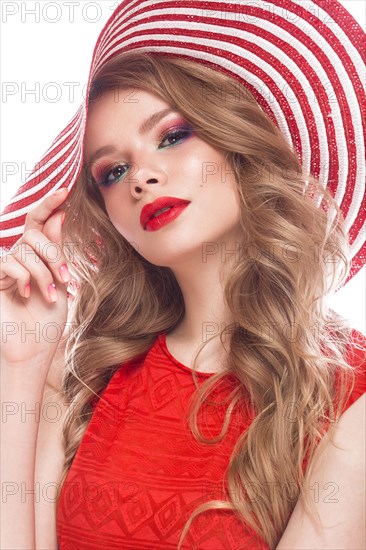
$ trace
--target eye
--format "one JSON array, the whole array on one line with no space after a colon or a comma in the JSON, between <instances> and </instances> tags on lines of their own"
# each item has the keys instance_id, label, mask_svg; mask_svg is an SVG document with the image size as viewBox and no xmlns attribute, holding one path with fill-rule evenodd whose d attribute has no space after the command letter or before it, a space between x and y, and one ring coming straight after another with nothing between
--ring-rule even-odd
<instances>
[{"instance_id":1,"label":"eye","mask_svg":"<svg viewBox=\"0 0 366 550\"><path fill-rule=\"evenodd\" d=\"M101 186L108 187L112 185L122 177L125 175L128 169L128 165L122 164L124 165L118 164L111 169L102 172L100 181L95 183Z\"/></svg>"},{"instance_id":2,"label":"eye","mask_svg":"<svg viewBox=\"0 0 366 550\"><path fill-rule=\"evenodd\" d=\"M193 134L192 128L184 127L185 128L180 128L170 131L164 135L162 140L160 143L160 147L162 146L164 148L169 147L175 145L180 142L189 137ZM164 142L168 143L164 145Z\"/></svg>"}]
</instances>

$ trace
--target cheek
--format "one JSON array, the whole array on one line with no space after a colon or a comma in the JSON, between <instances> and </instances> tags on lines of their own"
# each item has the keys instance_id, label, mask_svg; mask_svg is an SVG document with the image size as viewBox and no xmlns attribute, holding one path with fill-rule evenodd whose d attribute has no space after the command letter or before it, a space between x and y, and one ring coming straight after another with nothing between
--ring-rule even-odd
<instances>
[{"instance_id":1,"label":"cheek","mask_svg":"<svg viewBox=\"0 0 366 550\"><path fill-rule=\"evenodd\" d=\"M103 195L105 205L108 216L112 224L120 234L128 240L130 240L133 236L133 226L134 224L131 216L128 212L128 209L126 204L127 200L126 197L122 197L120 193L114 193L113 190L108 190L108 192Z\"/></svg>"},{"instance_id":2,"label":"cheek","mask_svg":"<svg viewBox=\"0 0 366 550\"><path fill-rule=\"evenodd\" d=\"M197 145L197 142L192 141L188 149L177 150L173 160L166 168L173 182L175 180L183 182L187 189L191 186L195 187L210 182L218 173L220 169L219 165L220 161L216 155L204 145Z\"/></svg>"},{"instance_id":3,"label":"cheek","mask_svg":"<svg viewBox=\"0 0 366 550\"><path fill-rule=\"evenodd\" d=\"M214 189L221 194L228 192L229 189L236 190L236 182L234 173L230 163L226 161L222 153L218 152L204 143L202 146L197 148L191 156L189 160L188 168L191 175L194 175L195 182L202 187L216 188Z\"/></svg>"},{"instance_id":4,"label":"cheek","mask_svg":"<svg viewBox=\"0 0 366 550\"><path fill-rule=\"evenodd\" d=\"M237 192L235 178L230 182L230 175L226 175L226 181L221 181L221 173L216 178L212 178L204 185L202 190L203 202L205 205L203 218L205 221L206 229L216 229L218 232L230 230L240 224L241 216L239 196Z\"/></svg>"}]
</instances>

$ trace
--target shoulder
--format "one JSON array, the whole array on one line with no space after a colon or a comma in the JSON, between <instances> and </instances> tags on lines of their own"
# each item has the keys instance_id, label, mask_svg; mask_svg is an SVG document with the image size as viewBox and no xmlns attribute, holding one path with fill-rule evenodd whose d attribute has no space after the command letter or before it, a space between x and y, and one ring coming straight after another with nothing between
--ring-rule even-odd
<instances>
[{"instance_id":1,"label":"shoulder","mask_svg":"<svg viewBox=\"0 0 366 550\"><path fill-rule=\"evenodd\" d=\"M323 549L335 548L340 549L366 549L365 519L366 515L365 488L366 479L365 470L366 428L366 395L364 394L355 400L352 404L331 427L318 446L314 458L314 468L306 479L303 489L303 497L310 503L310 510L306 509L303 499L299 499L290 518L285 531L277 547L278 550Z\"/></svg>"},{"instance_id":2,"label":"shoulder","mask_svg":"<svg viewBox=\"0 0 366 550\"><path fill-rule=\"evenodd\" d=\"M357 368L358 368L366 362L366 336L356 329L351 329L350 335L349 342L347 346L347 355L349 362Z\"/></svg>"},{"instance_id":3,"label":"shoulder","mask_svg":"<svg viewBox=\"0 0 366 550\"><path fill-rule=\"evenodd\" d=\"M356 330L352 330L350 340L346 350L346 359L348 363L353 369L355 376L355 381L352 394L352 403L356 402L356 399L365 393L366 389L366 337Z\"/></svg>"},{"instance_id":4,"label":"shoulder","mask_svg":"<svg viewBox=\"0 0 366 550\"><path fill-rule=\"evenodd\" d=\"M305 548L309 550L322 548L353 549L366 549L366 535L365 528L366 506L365 498L366 470L365 463L366 441L366 338L362 333L353 329L347 346L345 359L354 371L354 381L353 388L337 422L333 422L315 450L313 468L306 477L302 493L302 497L298 500L277 548L279 550L299 550Z\"/></svg>"},{"instance_id":5,"label":"shoulder","mask_svg":"<svg viewBox=\"0 0 366 550\"><path fill-rule=\"evenodd\" d=\"M306 509L302 499L299 499L276 550L331 549L366 549L365 519L366 515L365 502L365 436L366 398L365 394L355 401L326 434L317 448L314 459L314 467L304 486L303 495L310 504L310 511Z\"/></svg>"},{"instance_id":6,"label":"shoulder","mask_svg":"<svg viewBox=\"0 0 366 550\"><path fill-rule=\"evenodd\" d=\"M352 390L344 407L343 408L343 413L366 392L366 337L360 332L354 329L352 329L349 342L346 348L345 358L347 362L352 368L354 376L354 380L350 379L350 384L352 384Z\"/></svg>"},{"instance_id":7,"label":"shoulder","mask_svg":"<svg viewBox=\"0 0 366 550\"><path fill-rule=\"evenodd\" d=\"M348 363L352 368L354 375L353 388L341 415L338 421L333 423L322 446L331 448L330 438L334 441L335 446L344 447L349 455L353 452L359 456L359 450L364 450L365 442L365 434L366 430L363 428L365 424L366 394L366 337L359 331L352 329L349 343L346 352L346 359Z\"/></svg>"}]
</instances>

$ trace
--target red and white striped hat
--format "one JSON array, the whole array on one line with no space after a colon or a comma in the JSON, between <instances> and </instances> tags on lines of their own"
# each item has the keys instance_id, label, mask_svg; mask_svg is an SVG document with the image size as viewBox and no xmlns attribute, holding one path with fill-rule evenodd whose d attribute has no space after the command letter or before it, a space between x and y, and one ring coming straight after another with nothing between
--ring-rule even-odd
<instances>
[{"instance_id":1,"label":"red and white striped hat","mask_svg":"<svg viewBox=\"0 0 366 550\"><path fill-rule=\"evenodd\" d=\"M87 92L95 72L116 54L130 50L150 52L190 58L235 77L250 89L261 106L281 129L289 143L294 146L305 169L330 188L345 217L353 260L349 279L365 264L365 210L362 206L365 188L365 68L365 32L337 0L124 0L118 6L102 30L93 53ZM24 185L20 187L2 214L0 221L0 247L10 248L22 233L26 215L43 197L66 185L70 190L82 169L83 155L82 149L88 105L85 99L73 118L48 149Z\"/></svg>"}]
</instances>

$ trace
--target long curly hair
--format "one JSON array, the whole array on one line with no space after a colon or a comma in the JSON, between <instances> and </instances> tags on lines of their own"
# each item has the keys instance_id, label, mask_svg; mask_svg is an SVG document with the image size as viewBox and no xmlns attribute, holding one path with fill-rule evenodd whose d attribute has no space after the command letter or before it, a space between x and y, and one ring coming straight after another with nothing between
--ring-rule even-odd
<instances>
[{"instance_id":1,"label":"long curly hair","mask_svg":"<svg viewBox=\"0 0 366 550\"><path fill-rule=\"evenodd\" d=\"M227 471L228 500L208 500L194 511L181 532L179 549L194 517L212 508L230 509L254 529L272 549L278 543L298 498L303 498L306 477L311 471L315 448L330 423L338 418L353 382L353 371L346 359L346 349L351 337L351 328L327 304L327 297L346 280L350 267L348 239L341 213L330 192L311 176L303 173L299 159L275 124L237 79L188 59L128 51L107 62L94 78L90 92L90 102L106 89L143 89L161 98L184 116L199 137L222 152L234 171L240 204L240 259L231 268L225 282L224 297L235 322L222 328L216 337L223 343L229 339L226 371L216 373L199 385L196 376L196 360L206 341L201 345L192 370L196 388L189 415L189 426L198 441L209 444L224 438L233 413L244 413L243 400L246 395L256 419L236 442ZM85 166L68 199L64 229L65 242L72 242L72 254L67 249L77 286L70 312L71 330L66 343L66 366L63 378L63 390L69 407L64 426L65 458L59 493L91 417L95 396L99 396L122 363L146 353L160 332L169 332L182 320L185 311L182 293L173 273L169 268L154 265L142 257L111 224L100 192ZM200 431L197 420L200 408L228 371L238 382L230 397L220 435L213 439L206 438ZM289 421L287 412L291 403L297 408ZM229 495L241 495L234 501Z\"/></svg>"}]
</instances>

